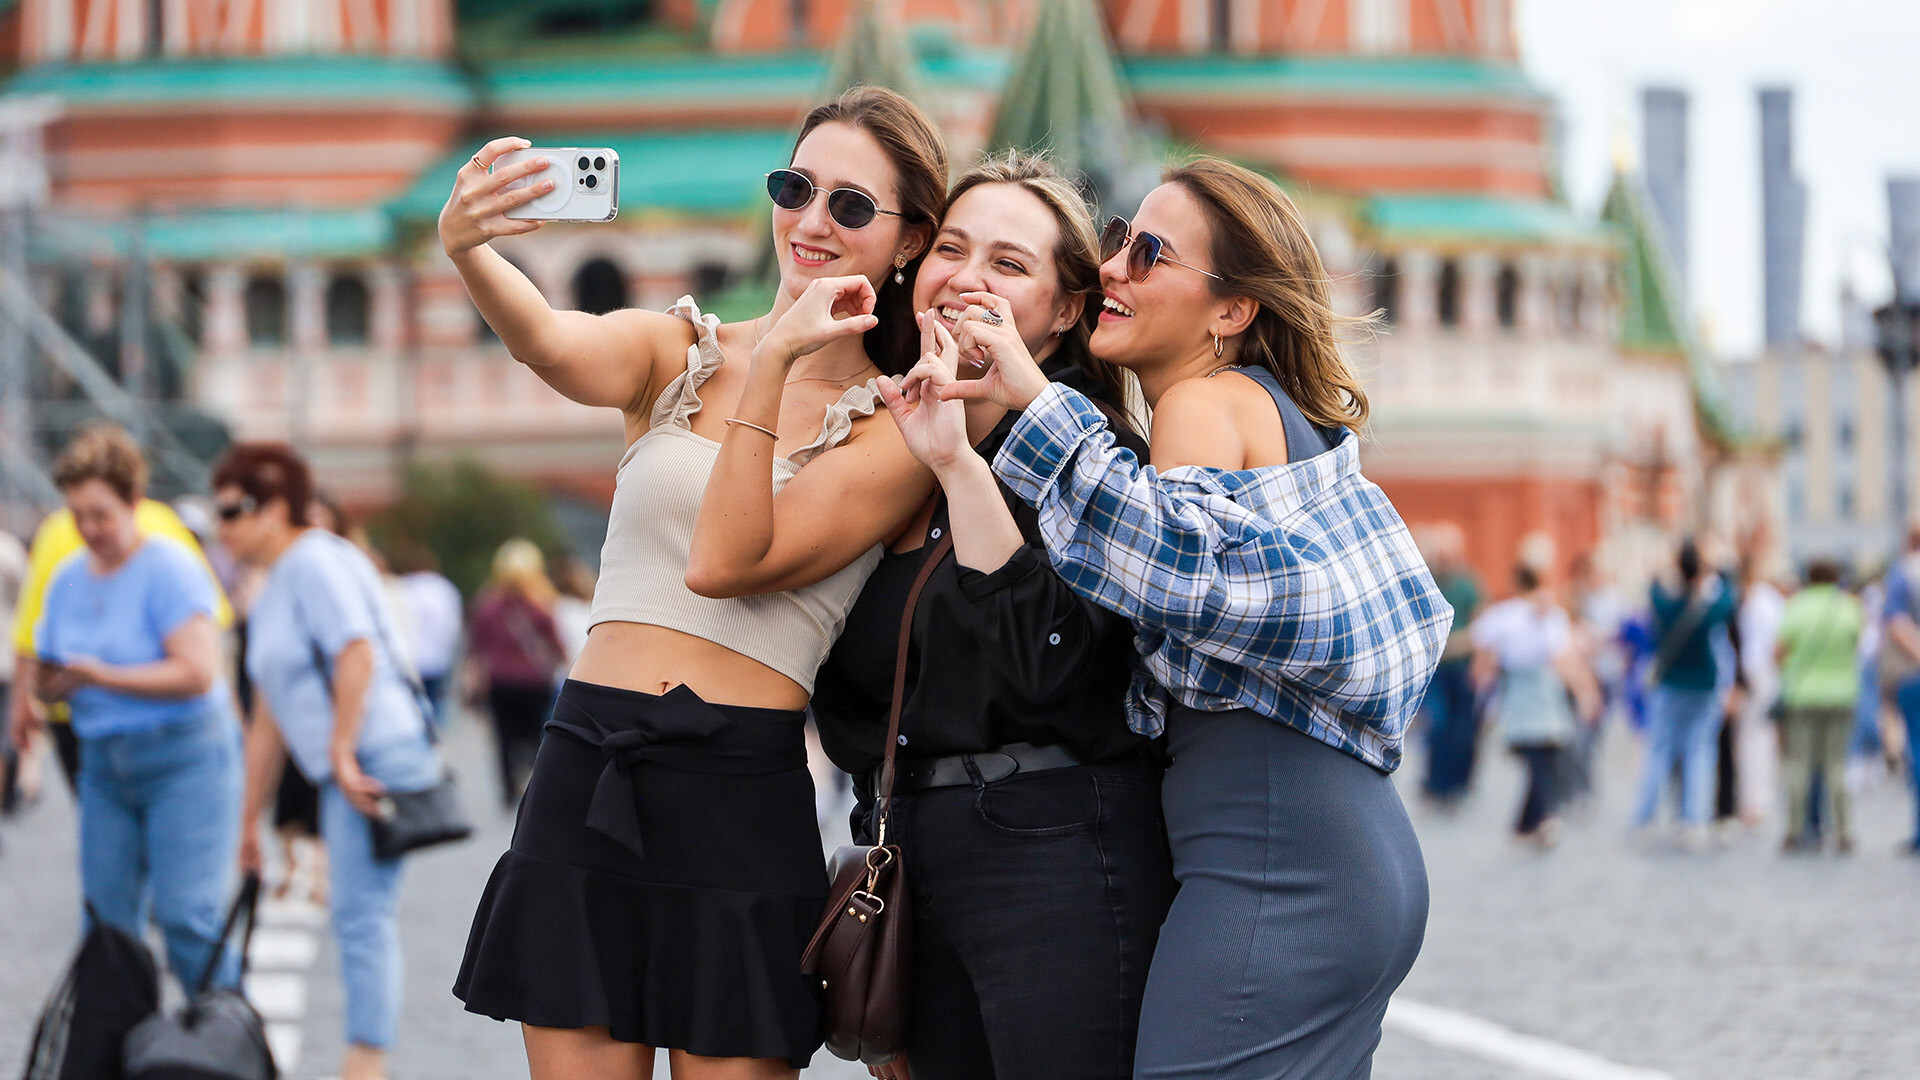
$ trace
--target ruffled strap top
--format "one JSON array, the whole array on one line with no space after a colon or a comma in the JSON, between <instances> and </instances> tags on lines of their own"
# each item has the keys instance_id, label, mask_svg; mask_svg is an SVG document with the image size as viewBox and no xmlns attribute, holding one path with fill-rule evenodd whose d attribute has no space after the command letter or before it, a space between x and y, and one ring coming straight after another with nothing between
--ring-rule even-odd
<instances>
[{"instance_id":1,"label":"ruffled strap top","mask_svg":"<svg viewBox=\"0 0 1920 1080\"><path fill-rule=\"evenodd\" d=\"M690 418L704 406L698 391L725 360L718 338L719 318L711 313L702 313L691 296L683 296L667 313L686 319L695 327L696 340L688 349L686 370L670 382L653 405L649 418L649 433L665 424L693 436ZM812 441L776 461L776 469L789 477L820 454L845 442L856 420L873 415L882 404L875 379L849 388L824 414L821 429ZM780 470L781 461L792 467Z\"/></svg>"},{"instance_id":2,"label":"ruffled strap top","mask_svg":"<svg viewBox=\"0 0 1920 1080\"><path fill-rule=\"evenodd\" d=\"M698 509L720 445L692 431L690 418L703 407L698 391L725 360L718 339L719 318L702 312L689 296L668 310L694 325L695 341L688 349L686 370L667 384L650 411L648 432L629 446L619 465L591 622L617 621L662 626L706 639L766 664L811 692L816 675L854 600L882 554L879 544L826 580L786 592L725 599L702 598L687 588L684 581ZM856 419L872 415L881 404L876 380L849 389L826 411L815 439L773 462L772 488L777 492L810 461L848 439Z\"/></svg>"}]
</instances>

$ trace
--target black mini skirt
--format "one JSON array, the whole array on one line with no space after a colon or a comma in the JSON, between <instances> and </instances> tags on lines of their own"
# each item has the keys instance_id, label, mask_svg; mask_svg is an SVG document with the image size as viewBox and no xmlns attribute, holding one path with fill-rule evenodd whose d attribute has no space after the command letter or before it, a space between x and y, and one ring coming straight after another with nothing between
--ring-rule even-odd
<instances>
[{"instance_id":1,"label":"black mini skirt","mask_svg":"<svg viewBox=\"0 0 1920 1080\"><path fill-rule=\"evenodd\" d=\"M546 1028L608 1027L614 1039L715 1057L781 1058L802 1069L822 1042L818 983L800 974L800 956L823 911L828 886L805 751L803 712L708 704L685 687L654 695L567 680L547 723L509 850L501 857L480 900L454 992L471 1012Z\"/></svg>"}]
</instances>

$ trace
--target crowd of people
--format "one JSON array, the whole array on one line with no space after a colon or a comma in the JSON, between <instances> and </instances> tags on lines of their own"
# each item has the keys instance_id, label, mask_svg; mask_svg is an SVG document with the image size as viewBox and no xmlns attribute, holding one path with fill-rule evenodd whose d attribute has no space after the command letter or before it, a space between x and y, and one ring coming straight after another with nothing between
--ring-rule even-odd
<instances>
[{"instance_id":1,"label":"crowd of people","mask_svg":"<svg viewBox=\"0 0 1920 1080\"><path fill-rule=\"evenodd\" d=\"M431 787L443 773L435 736L460 658L469 657L468 691L492 721L501 749L503 791L512 799L568 657L555 623L580 622L547 579L541 551L523 539L502 545L492 581L471 609L422 546L402 540L383 555L316 486L305 460L282 444L238 444L214 469L211 492L173 506L146 497L147 465L137 444L121 429L105 425L86 430L63 451L52 472L66 504L39 525L30 547L0 532L0 611L13 635L0 685L8 719L2 812L11 817L40 796L44 758L56 760L78 804L80 888L91 916L138 934L149 915L164 939L166 968L190 991L210 965L237 874L266 869L260 841L268 828L280 841L273 894L327 907L340 952L347 1001L345 1078L382 1077L402 994L396 907L402 861L378 853L371 831L383 795ZM221 952L209 986L233 986L239 978L239 956ZM533 633L549 649L515 665L500 657ZM576 587L591 591L591 574L569 568Z\"/></svg>"},{"instance_id":2,"label":"crowd of people","mask_svg":"<svg viewBox=\"0 0 1920 1080\"><path fill-rule=\"evenodd\" d=\"M1774 829L1784 853L1855 850L1851 793L1883 773L1915 769L1914 733L1920 730L1920 593L1920 527L1908 534L1903 555L1875 579L1853 580L1836 559L1812 558L1793 582L1757 553L1729 560L1707 543L1685 541L1638 601L1612 586L1588 559L1577 560L1563 584L1551 583L1551 554L1518 561L1509 599L1483 605L1485 587L1466 563L1464 535L1454 526L1427 529L1423 541L1440 588L1456 608L1453 634L1422 708L1428 752L1422 793L1436 808L1452 808L1467 794L1482 738L1496 739L1524 762L1528 779L1513 833L1528 844L1553 847L1563 818L1590 795L1595 748L1609 723L1628 727L1641 739L1642 761L1626 825L1647 844L1657 840L1666 805L1679 846L1699 852L1735 832ZM1920 854L1920 801L1916 796L1916 831L1902 848ZM1910 779L1920 793L1920 769Z\"/></svg>"}]
</instances>

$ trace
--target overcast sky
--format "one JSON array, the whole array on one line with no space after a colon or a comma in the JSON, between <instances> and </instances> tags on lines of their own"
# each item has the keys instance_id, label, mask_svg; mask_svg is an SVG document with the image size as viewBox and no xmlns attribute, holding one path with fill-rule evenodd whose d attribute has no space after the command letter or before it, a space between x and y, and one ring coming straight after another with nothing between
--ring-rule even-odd
<instances>
[{"instance_id":1,"label":"overcast sky","mask_svg":"<svg viewBox=\"0 0 1920 1080\"><path fill-rule=\"evenodd\" d=\"M1695 315L1716 352L1741 357L1756 352L1762 339L1757 86L1787 84L1796 90L1794 125L1796 170L1810 189L1802 324L1810 337L1831 342L1837 336L1839 283L1847 276L1875 303L1887 295L1885 176L1920 175L1920 3L1915 0L1517 0L1525 63L1537 81L1557 98L1565 126L1564 174L1569 195L1581 209L1596 210L1609 183L1616 146L1624 139L1637 163L1640 141L1638 89L1653 83L1691 91L1690 289Z\"/></svg>"}]
</instances>

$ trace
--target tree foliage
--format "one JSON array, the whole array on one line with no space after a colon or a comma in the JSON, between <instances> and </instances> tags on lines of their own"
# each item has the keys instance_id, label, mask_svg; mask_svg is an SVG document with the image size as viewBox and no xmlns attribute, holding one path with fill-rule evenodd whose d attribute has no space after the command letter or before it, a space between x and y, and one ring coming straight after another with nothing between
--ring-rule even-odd
<instances>
[{"instance_id":1,"label":"tree foliage","mask_svg":"<svg viewBox=\"0 0 1920 1080\"><path fill-rule=\"evenodd\" d=\"M536 543L551 559L567 550L567 543L543 494L529 483L505 477L474 460L463 459L444 466L415 465L406 478L401 496L392 507L368 523L369 538L384 551L411 543L424 546L438 561L443 571L469 598L485 583L495 551L506 540L521 536Z\"/></svg>"}]
</instances>

